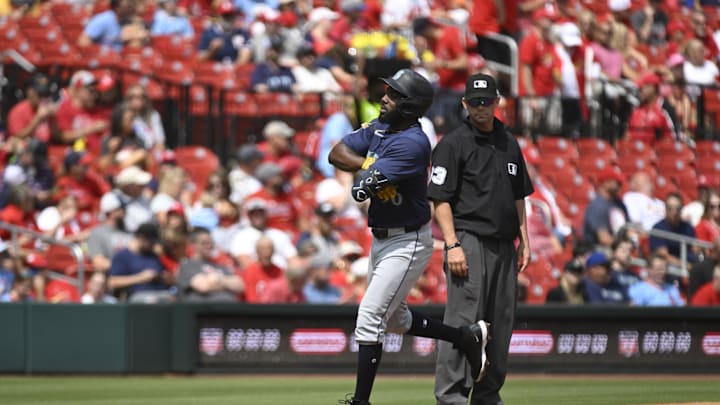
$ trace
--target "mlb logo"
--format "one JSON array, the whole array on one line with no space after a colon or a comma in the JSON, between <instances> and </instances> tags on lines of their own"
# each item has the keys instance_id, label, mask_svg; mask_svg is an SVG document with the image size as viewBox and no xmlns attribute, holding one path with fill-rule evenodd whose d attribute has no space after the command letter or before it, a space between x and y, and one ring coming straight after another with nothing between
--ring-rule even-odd
<instances>
[{"instance_id":1,"label":"mlb logo","mask_svg":"<svg viewBox=\"0 0 720 405\"><path fill-rule=\"evenodd\" d=\"M508 173L511 175L516 176L517 174L517 165L514 163L508 163L507 168L508 166Z\"/></svg>"},{"instance_id":2,"label":"mlb logo","mask_svg":"<svg viewBox=\"0 0 720 405\"><path fill-rule=\"evenodd\" d=\"M626 330L622 331L619 331L618 344L618 350L620 354L626 357L631 357L635 355L639 352L639 335L638 331L631 331Z\"/></svg>"},{"instance_id":3,"label":"mlb logo","mask_svg":"<svg viewBox=\"0 0 720 405\"><path fill-rule=\"evenodd\" d=\"M199 341L200 351L204 354L209 356L213 356L217 354L222 351L224 345L223 332L222 328L204 328L200 330L200 337Z\"/></svg>"},{"instance_id":4,"label":"mlb logo","mask_svg":"<svg viewBox=\"0 0 720 405\"><path fill-rule=\"evenodd\" d=\"M473 87L477 89L480 88L488 88L488 84L486 80L475 80L473 83Z\"/></svg>"}]
</instances>

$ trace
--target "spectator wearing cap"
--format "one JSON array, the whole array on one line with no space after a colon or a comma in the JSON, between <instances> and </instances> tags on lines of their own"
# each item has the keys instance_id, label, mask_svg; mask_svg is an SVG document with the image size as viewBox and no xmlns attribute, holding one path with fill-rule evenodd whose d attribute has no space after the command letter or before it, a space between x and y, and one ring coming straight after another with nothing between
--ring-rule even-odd
<instances>
[{"instance_id":1,"label":"spectator wearing cap","mask_svg":"<svg viewBox=\"0 0 720 405\"><path fill-rule=\"evenodd\" d=\"M104 117L98 117L94 110L98 97L97 82L95 76L90 72L83 69L74 73L71 78L66 97L60 103L56 114L59 128L61 132L60 138L56 142L72 146L77 150L88 150L95 154L100 153L101 139L109 127L109 121Z\"/></svg>"},{"instance_id":2,"label":"spectator wearing cap","mask_svg":"<svg viewBox=\"0 0 720 405\"><path fill-rule=\"evenodd\" d=\"M92 269L96 272L106 272L110 269L112 257L120 250L127 248L133 236L125 230L125 225L124 221L125 213L124 207L118 195L113 192L108 192L103 195L100 201L100 216L101 222L95 227L90 232L87 243L87 253L91 263Z\"/></svg>"},{"instance_id":3,"label":"spectator wearing cap","mask_svg":"<svg viewBox=\"0 0 720 405\"><path fill-rule=\"evenodd\" d=\"M519 96L524 97L522 110L523 116L523 123L533 129L543 124L548 124L547 120L551 119L553 112L548 110L550 103L549 97L552 97L561 81L561 62L555 52L555 48L551 40L551 36L555 14L542 6L534 11L532 17L534 24L529 33L520 41L518 54L520 67L519 82Z\"/></svg>"},{"instance_id":4,"label":"spectator wearing cap","mask_svg":"<svg viewBox=\"0 0 720 405\"><path fill-rule=\"evenodd\" d=\"M115 177L114 181L116 186L113 191L118 195L125 208L125 223L126 229L130 232L135 232L141 224L151 221L154 216L150 207L150 200L145 196L143 192L145 188L152 179L151 175L136 166L131 166L124 169Z\"/></svg>"},{"instance_id":5,"label":"spectator wearing cap","mask_svg":"<svg viewBox=\"0 0 720 405\"><path fill-rule=\"evenodd\" d=\"M326 96L332 96L342 92L342 88L328 69L317 65L317 56L311 47L302 47L296 55L299 64L292 68L292 73L296 81L296 91L299 93L322 93Z\"/></svg>"},{"instance_id":6,"label":"spectator wearing cap","mask_svg":"<svg viewBox=\"0 0 720 405\"><path fill-rule=\"evenodd\" d=\"M111 128L109 136L104 137L102 141L100 164L104 171L114 172L130 166L137 165L141 166L146 164L148 159L148 153L145 149L144 143L139 137L135 130L133 123L136 117L135 112L128 108L128 104L119 104L112 113L111 122Z\"/></svg>"},{"instance_id":7,"label":"spectator wearing cap","mask_svg":"<svg viewBox=\"0 0 720 405\"><path fill-rule=\"evenodd\" d=\"M113 111L117 105L119 91L115 75L112 71L106 69L95 73L97 81L96 87L98 92L96 104L94 110L96 116L108 119L112 116Z\"/></svg>"},{"instance_id":8,"label":"spectator wearing cap","mask_svg":"<svg viewBox=\"0 0 720 405\"><path fill-rule=\"evenodd\" d=\"M340 234L336 231L334 222L336 213L332 204L326 202L318 205L315 210L315 220L310 231L302 233L299 237L297 243L297 247L309 242L316 247L316 254L334 259L338 256L341 239Z\"/></svg>"},{"instance_id":9,"label":"spectator wearing cap","mask_svg":"<svg viewBox=\"0 0 720 405\"><path fill-rule=\"evenodd\" d=\"M675 126L669 114L663 108L663 100L659 94L659 86L661 82L660 77L655 73L650 71L643 74L636 83L639 89L639 94L640 104L631 114L628 124L627 136L629 140L643 142L649 145L665 140L671 140L676 139Z\"/></svg>"},{"instance_id":10,"label":"spectator wearing cap","mask_svg":"<svg viewBox=\"0 0 720 405\"><path fill-rule=\"evenodd\" d=\"M194 249L194 254L191 259L183 261L178 272L177 285L179 301L194 302L236 302L238 294L242 293L245 287L242 279L233 273L231 269L219 265L213 260L214 243L209 230L202 228L195 228L190 236Z\"/></svg>"},{"instance_id":11,"label":"spectator wearing cap","mask_svg":"<svg viewBox=\"0 0 720 405\"><path fill-rule=\"evenodd\" d=\"M715 84L720 74L719 70L716 64L705 56L705 45L698 39L690 39L686 45L686 59L683 65L683 74L687 83L701 85L710 86Z\"/></svg>"},{"instance_id":12,"label":"spectator wearing cap","mask_svg":"<svg viewBox=\"0 0 720 405\"><path fill-rule=\"evenodd\" d=\"M260 297L264 295L266 286L273 280L279 279L283 278L283 268L275 264L273 259L275 255L275 245L272 239L267 236L260 236L251 246L254 251L256 259L249 263L245 268L242 274L242 277L245 284L245 299L247 303L260 303ZM249 244L250 241L243 241Z\"/></svg>"},{"instance_id":13,"label":"spectator wearing cap","mask_svg":"<svg viewBox=\"0 0 720 405\"><path fill-rule=\"evenodd\" d=\"M84 47L94 44L104 45L109 46L118 51L122 48L123 44L134 38L127 34L123 35L123 25L132 17L135 12L135 8L134 3L130 0L111 0L110 5L110 9L95 15L90 19L83 32L79 37L77 43L79 47Z\"/></svg>"},{"instance_id":14,"label":"spectator wearing cap","mask_svg":"<svg viewBox=\"0 0 720 405\"><path fill-rule=\"evenodd\" d=\"M161 151L165 149L166 138L160 115L154 108L146 89L139 84L130 86L126 91L124 99L128 109L133 112L133 119L132 126L138 138L142 141L144 148L150 151Z\"/></svg>"},{"instance_id":15,"label":"spectator wearing cap","mask_svg":"<svg viewBox=\"0 0 720 405\"><path fill-rule=\"evenodd\" d=\"M339 304L342 297L342 291L330 283L330 279L332 268L332 258L317 253L310 261L310 275L308 281L303 289L303 293L308 304Z\"/></svg>"},{"instance_id":16,"label":"spectator wearing cap","mask_svg":"<svg viewBox=\"0 0 720 405\"><path fill-rule=\"evenodd\" d=\"M161 0L157 2L158 8L154 15L151 30L151 36L170 36L179 37L187 39L194 37L194 30L187 16L179 12L177 0Z\"/></svg>"},{"instance_id":17,"label":"spectator wearing cap","mask_svg":"<svg viewBox=\"0 0 720 405\"><path fill-rule=\"evenodd\" d=\"M59 192L71 193L77 196L78 200L78 206L81 211L94 212L98 205L100 198L107 192L111 190L110 186L91 166L93 160L89 154L75 151L70 151L65 156L63 163L63 174L57 179L57 188Z\"/></svg>"},{"instance_id":18,"label":"spectator wearing cap","mask_svg":"<svg viewBox=\"0 0 720 405\"><path fill-rule=\"evenodd\" d=\"M665 205L663 201L654 197L654 184L653 180L647 172L637 172L631 176L628 190L623 196L623 202L628 212L628 221L640 225L644 230L648 231L665 216Z\"/></svg>"},{"instance_id":19,"label":"spectator wearing cap","mask_svg":"<svg viewBox=\"0 0 720 405\"><path fill-rule=\"evenodd\" d=\"M546 297L546 303L568 304L577 305L585 303L583 278L584 272L584 264L577 259L573 259L566 263L564 267L563 272L560 277L559 285L549 290Z\"/></svg>"},{"instance_id":20,"label":"spectator wearing cap","mask_svg":"<svg viewBox=\"0 0 720 405\"><path fill-rule=\"evenodd\" d=\"M284 176L282 167L277 164L269 162L265 162L259 166L255 173L255 177L260 181L263 187L248 198L263 200L267 206L267 214L268 226L288 232L292 235L297 236L298 232L308 229L306 222L300 215L301 209L300 200L286 189L286 180Z\"/></svg>"},{"instance_id":21,"label":"spectator wearing cap","mask_svg":"<svg viewBox=\"0 0 720 405\"><path fill-rule=\"evenodd\" d=\"M665 198L665 218L660 221L653 226L652 230L659 230L691 238L696 238L695 229L691 224L683 220L680 215L683 204L683 197L678 193L670 193ZM674 241L651 235L649 243L650 251L667 260L669 265L681 268L681 246L680 242ZM692 248L687 251L687 260L690 264L698 262L697 249Z\"/></svg>"},{"instance_id":22,"label":"spectator wearing cap","mask_svg":"<svg viewBox=\"0 0 720 405\"><path fill-rule=\"evenodd\" d=\"M336 43L334 39L330 37L330 32L335 21L339 19L340 14L324 6L317 7L310 11L307 20L308 32L307 37L317 55L324 55L337 45L343 45Z\"/></svg>"},{"instance_id":23,"label":"spectator wearing cap","mask_svg":"<svg viewBox=\"0 0 720 405\"><path fill-rule=\"evenodd\" d=\"M281 268L286 268L289 262L293 261L297 258L298 254L297 250L292 240L286 232L268 226L267 204L264 200L251 198L244 203L248 225L236 233L231 243L229 252L240 264L244 268L257 259L257 252L255 248L256 244L260 238L265 237L272 241L273 245L273 254L271 257L272 262L277 266Z\"/></svg>"},{"instance_id":24,"label":"spectator wearing cap","mask_svg":"<svg viewBox=\"0 0 720 405\"><path fill-rule=\"evenodd\" d=\"M283 121L277 120L272 120L266 124L263 130L263 136L265 141L258 146L259 150L264 153L264 162L273 162L279 164L282 158L293 155L293 138L296 131Z\"/></svg>"},{"instance_id":25,"label":"spectator wearing cap","mask_svg":"<svg viewBox=\"0 0 720 405\"><path fill-rule=\"evenodd\" d=\"M237 205L241 205L249 195L253 194L262 188L261 184L253 175L258 167L265 158L265 154L261 152L255 144L248 143L240 147L237 153L237 165L233 167L228 176L228 179L231 191L230 200Z\"/></svg>"},{"instance_id":26,"label":"spectator wearing cap","mask_svg":"<svg viewBox=\"0 0 720 405\"><path fill-rule=\"evenodd\" d=\"M84 213L80 212L78 207L77 196L71 193L62 193L57 196L57 205L44 208L38 215L36 220L39 230L47 236L69 242L84 244L87 240L91 229L96 223L94 217L89 213Z\"/></svg>"},{"instance_id":27,"label":"spectator wearing cap","mask_svg":"<svg viewBox=\"0 0 720 405\"><path fill-rule=\"evenodd\" d=\"M583 240L606 248L610 247L614 239L614 235L628 222L627 211L619 195L624 178L618 169L607 165L597 176L596 196L587 207L584 214L583 227Z\"/></svg>"},{"instance_id":28,"label":"spectator wearing cap","mask_svg":"<svg viewBox=\"0 0 720 405\"><path fill-rule=\"evenodd\" d=\"M433 58L424 59L422 66L429 71L438 75L438 87L433 104L426 115L432 120L434 125L448 132L460 123L460 108L457 101L465 86L465 81L468 75L468 55L464 45L463 35L458 28L450 25L442 25L430 17L421 17L413 20L412 27L415 37L420 37L427 42L429 48L432 52Z\"/></svg>"},{"instance_id":29,"label":"spectator wearing cap","mask_svg":"<svg viewBox=\"0 0 720 405\"><path fill-rule=\"evenodd\" d=\"M51 91L51 84L48 78L43 74L38 73L33 78L25 92L25 99L13 106L9 113L7 120L7 132L10 137L8 141L15 140L24 146L32 138L47 143L52 139L60 138L60 131L56 120L57 105L50 99Z\"/></svg>"},{"instance_id":30,"label":"spectator wearing cap","mask_svg":"<svg viewBox=\"0 0 720 405\"><path fill-rule=\"evenodd\" d=\"M667 32L666 28L669 22L669 17L662 9L662 0L649 0L643 8L637 10L631 15L631 19L633 31L637 33L640 42L650 45L665 45Z\"/></svg>"},{"instance_id":31,"label":"spectator wearing cap","mask_svg":"<svg viewBox=\"0 0 720 405\"><path fill-rule=\"evenodd\" d=\"M251 75L250 84L252 90L257 93L294 93L297 89L296 79L290 68L280 64L280 57L283 51L283 47L282 43L272 42L266 52L265 57L265 61L256 65Z\"/></svg>"},{"instance_id":32,"label":"spectator wearing cap","mask_svg":"<svg viewBox=\"0 0 720 405\"><path fill-rule=\"evenodd\" d=\"M642 280L634 284L629 288L628 292L632 305L637 306L685 306L685 301L681 295L679 288L675 283L669 282L667 278L668 270L668 263L666 259L656 254L651 254L648 259L647 276Z\"/></svg>"},{"instance_id":33,"label":"spectator wearing cap","mask_svg":"<svg viewBox=\"0 0 720 405\"><path fill-rule=\"evenodd\" d=\"M248 63L251 59L252 53L249 43L250 35L245 29L236 26L236 22L238 18L238 12L230 0L223 0L217 4L216 9L217 17L210 26L203 31L199 43L199 51L198 56L200 60L225 61L240 65Z\"/></svg>"},{"instance_id":34,"label":"spectator wearing cap","mask_svg":"<svg viewBox=\"0 0 720 405\"><path fill-rule=\"evenodd\" d=\"M585 264L584 290L583 294L587 304L623 304L628 303L630 299L626 288L620 284L612 276L610 268L610 261L604 253L596 252L589 256Z\"/></svg>"},{"instance_id":35,"label":"spectator wearing cap","mask_svg":"<svg viewBox=\"0 0 720 405\"><path fill-rule=\"evenodd\" d=\"M171 275L163 268L159 256L156 252L156 246L160 239L159 227L150 223L144 223L135 230L133 240L128 247L117 252L112 258L109 271L108 286L114 291L114 295L125 297L131 302L153 303L163 301L170 301L171 296L168 289L173 283Z\"/></svg>"}]
</instances>

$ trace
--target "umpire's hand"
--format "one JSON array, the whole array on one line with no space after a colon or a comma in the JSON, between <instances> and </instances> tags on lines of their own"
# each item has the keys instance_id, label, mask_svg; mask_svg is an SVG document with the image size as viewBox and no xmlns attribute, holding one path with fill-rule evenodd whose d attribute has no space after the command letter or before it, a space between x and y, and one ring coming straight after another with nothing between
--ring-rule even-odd
<instances>
[{"instance_id":1,"label":"umpire's hand","mask_svg":"<svg viewBox=\"0 0 720 405\"><path fill-rule=\"evenodd\" d=\"M454 276L466 278L468 274L468 267L466 259L463 248L460 246L456 247L447 251L447 259L448 267L450 271Z\"/></svg>"}]
</instances>

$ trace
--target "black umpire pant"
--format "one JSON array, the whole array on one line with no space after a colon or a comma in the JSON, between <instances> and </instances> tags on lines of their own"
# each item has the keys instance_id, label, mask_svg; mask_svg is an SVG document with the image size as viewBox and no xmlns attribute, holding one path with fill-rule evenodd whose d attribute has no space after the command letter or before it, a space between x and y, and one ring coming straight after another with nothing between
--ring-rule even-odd
<instances>
[{"instance_id":1,"label":"black umpire pant","mask_svg":"<svg viewBox=\"0 0 720 405\"><path fill-rule=\"evenodd\" d=\"M465 254L469 269L467 279L451 275L445 262L445 269L447 280L447 303L443 320L448 325L458 327L482 320L492 323L488 332L492 338L487 345L487 352L489 363L485 377L478 383L473 385L470 368L464 356L449 343L443 341L439 342L439 350L437 359L435 393L438 405L466 405L472 389L471 405L502 404L499 392L504 383L507 371L508 351L513 328L516 304L517 276L517 254L512 241L492 238L480 238L463 230L456 232Z\"/></svg>"}]
</instances>

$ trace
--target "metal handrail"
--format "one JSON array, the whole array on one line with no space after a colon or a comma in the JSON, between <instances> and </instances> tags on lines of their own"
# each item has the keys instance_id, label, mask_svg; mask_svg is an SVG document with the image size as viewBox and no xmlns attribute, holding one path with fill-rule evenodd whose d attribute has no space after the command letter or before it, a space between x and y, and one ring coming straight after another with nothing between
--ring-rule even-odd
<instances>
[{"instance_id":1,"label":"metal handrail","mask_svg":"<svg viewBox=\"0 0 720 405\"><path fill-rule=\"evenodd\" d=\"M11 242L15 252L19 250L18 234L24 234L29 235L36 239L49 244L53 244L67 247L71 252L77 262L77 288L80 295L84 294L84 271L85 255L80 245L76 243L64 241L56 238L50 237L32 230L0 221L0 229L8 230L11 234ZM49 277L54 278L64 278L50 272Z\"/></svg>"},{"instance_id":2,"label":"metal handrail","mask_svg":"<svg viewBox=\"0 0 720 405\"><path fill-rule=\"evenodd\" d=\"M644 234L657 237L663 239L674 241L680 243L680 256L681 266L680 270L681 276L687 276L688 252L688 245L695 246L702 248L712 248L714 244L699 239L677 234L672 232L656 229L647 230L636 224L630 223L625 225L625 229L632 230Z\"/></svg>"},{"instance_id":3,"label":"metal handrail","mask_svg":"<svg viewBox=\"0 0 720 405\"><path fill-rule=\"evenodd\" d=\"M504 44L510 49L510 66L499 62L486 59L486 64L489 68L506 74L510 76L510 96L515 97L519 94L518 73L518 46L516 41L511 36L488 32L481 35Z\"/></svg>"}]
</instances>

